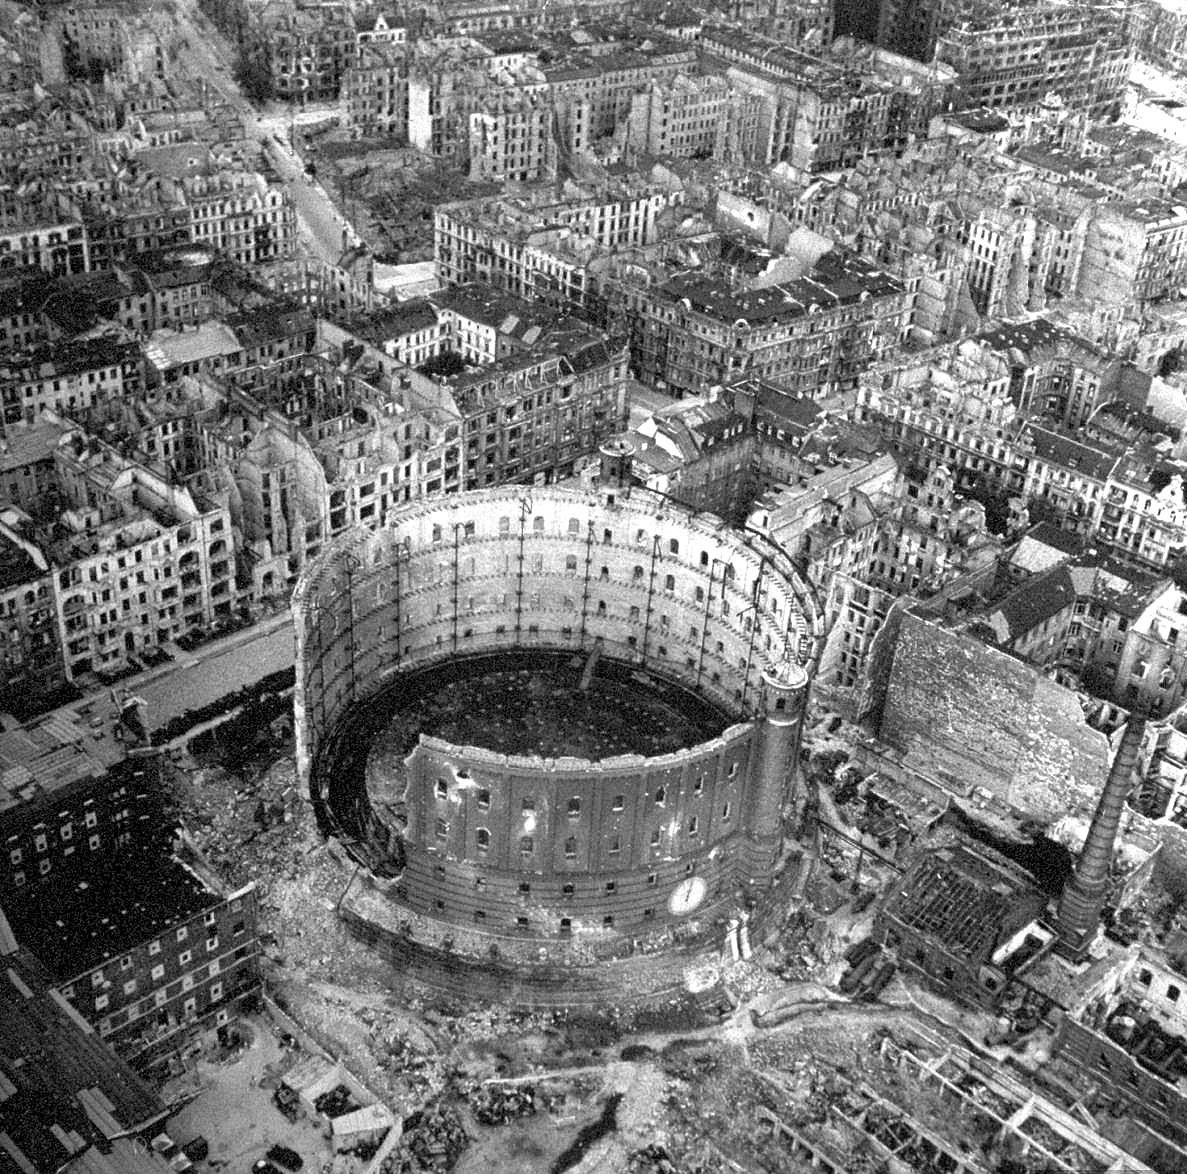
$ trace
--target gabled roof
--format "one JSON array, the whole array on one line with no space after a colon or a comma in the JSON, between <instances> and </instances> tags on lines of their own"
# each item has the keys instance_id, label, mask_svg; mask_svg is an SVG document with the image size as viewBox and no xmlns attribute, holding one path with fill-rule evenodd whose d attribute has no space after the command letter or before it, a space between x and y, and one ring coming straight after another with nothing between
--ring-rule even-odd
<instances>
[{"instance_id":1,"label":"gabled roof","mask_svg":"<svg viewBox=\"0 0 1187 1174\"><path fill-rule=\"evenodd\" d=\"M1031 573L1043 572L1077 554L1083 545L1079 537L1048 522L1040 522L1028 530L1009 557L1009 565Z\"/></svg>"},{"instance_id":2,"label":"gabled roof","mask_svg":"<svg viewBox=\"0 0 1187 1174\"><path fill-rule=\"evenodd\" d=\"M1016 640L1075 603L1077 594L1071 575L1067 568L1061 565L1045 573L1026 580L999 603L993 614L1001 616L1007 626L1009 640Z\"/></svg>"},{"instance_id":3,"label":"gabled roof","mask_svg":"<svg viewBox=\"0 0 1187 1174\"><path fill-rule=\"evenodd\" d=\"M1026 432L1032 440L1034 455L1052 464L1073 470L1099 481L1106 481L1113 472L1121 458L1118 452L1099 445L1091 445L1077 441L1067 434L1057 432L1029 423Z\"/></svg>"}]
</instances>

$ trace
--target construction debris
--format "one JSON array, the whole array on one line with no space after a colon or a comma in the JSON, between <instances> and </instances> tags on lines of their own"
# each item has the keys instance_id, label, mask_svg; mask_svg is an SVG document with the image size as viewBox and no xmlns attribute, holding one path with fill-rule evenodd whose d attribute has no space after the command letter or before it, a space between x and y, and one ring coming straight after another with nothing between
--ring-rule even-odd
<instances>
[{"instance_id":1,"label":"construction debris","mask_svg":"<svg viewBox=\"0 0 1187 1174\"><path fill-rule=\"evenodd\" d=\"M471 1093L468 1099L470 1108L477 1120L483 1125L501 1125L522 1117L529 1116L536 1112L535 1089L533 1084L486 1084L480 1086Z\"/></svg>"},{"instance_id":2,"label":"construction debris","mask_svg":"<svg viewBox=\"0 0 1187 1174\"><path fill-rule=\"evenodd\" d=\"M403 1134L395 1150L382 1162L378 1174L419 1174L424 1171L439 1172L451 1171L471 1141L456 1110L437 1102L406 1118L403 1123Z\"/></svg>"}]
</instances>

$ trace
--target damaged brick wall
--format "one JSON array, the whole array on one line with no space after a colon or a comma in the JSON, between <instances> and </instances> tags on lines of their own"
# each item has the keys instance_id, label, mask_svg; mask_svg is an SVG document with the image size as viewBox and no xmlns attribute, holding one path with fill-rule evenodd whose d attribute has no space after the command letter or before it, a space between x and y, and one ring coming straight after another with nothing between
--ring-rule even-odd
<instances>
[{"instance_id":1,"label":"damaged brick wall","mask_svg":"<svg viewBox=\"0 0 1187 1174\"><path fill-rule=\"evenodd\" d=\"M908 767L960 794L982 787L1010 805L1044 821L1069 811L1090 811L1104 781L1112 752L1105 734L1088 726L1077 694L1046 679L1021 662L968 636L953 632L905 611L896 634L877 735L904 753ZM874 657L875 671L884 662Z\"/></svg>"}]
</instances>

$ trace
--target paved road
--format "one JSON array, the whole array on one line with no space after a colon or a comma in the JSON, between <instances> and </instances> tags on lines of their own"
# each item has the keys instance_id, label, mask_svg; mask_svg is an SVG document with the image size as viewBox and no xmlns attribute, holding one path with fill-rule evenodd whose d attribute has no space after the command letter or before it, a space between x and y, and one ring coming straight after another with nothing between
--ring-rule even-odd
<instances>
[{"instance_id":1,"label":"paved road","mask_svg":"<svg viewBox=\"0 0 1187 1174\"><path fill-rule=\"evenodd\" d=\"M190 657L183 654L170 664L155 668L121 682L115 689L117 696L125 691L146 701L145 721L150 731L160 729L175 717L204 706L294 664L295 650L291 614L287 611L256 625L200 647ZM103 689L60 711L75 715L81 723L104 731L115 725L119 709L110 689Z\"/></svg>"},{"instance_id":2,"label":"paved road","mask_svg":"<svg viewBox=\"0 0 1187 1174\"><path fill-rule=\"evenodd\" d=\"M303 164L289 149L287 141L288 118L285 112L261 112L243 95L233 77L234 51L223 36L198 9L196 0L178 0L175 11L178 28L177 65L186 76L204 81L242 114L248 135L263 144L270 161L285 181L294 200L301 239L313 254L332 264L341 258L344 227L351 244L357 243L357 235L344 220L325 191L305 175ZM329 111L320 107L307 118L324 119Z\"/></svg>"}]
</instances>

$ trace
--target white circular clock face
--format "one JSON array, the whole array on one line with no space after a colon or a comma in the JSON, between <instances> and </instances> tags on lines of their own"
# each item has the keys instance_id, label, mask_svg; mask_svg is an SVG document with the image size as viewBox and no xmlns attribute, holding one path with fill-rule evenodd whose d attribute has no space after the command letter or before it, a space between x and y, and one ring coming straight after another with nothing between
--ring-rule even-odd
<instances>
[{"instance_id":1,"label":"white circular clock face","mask_svg":"<svg viewBox=\"0 0 1187 1174\"><path fill-rule=\"evenodd\" d=\"M668 903L669 910L673 915L680 916L693 912L704 900L707 889L705 880L697 875L684 880L673 890Z\"/></svg>"}]
</instances>

